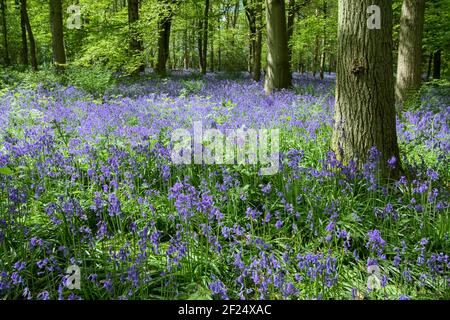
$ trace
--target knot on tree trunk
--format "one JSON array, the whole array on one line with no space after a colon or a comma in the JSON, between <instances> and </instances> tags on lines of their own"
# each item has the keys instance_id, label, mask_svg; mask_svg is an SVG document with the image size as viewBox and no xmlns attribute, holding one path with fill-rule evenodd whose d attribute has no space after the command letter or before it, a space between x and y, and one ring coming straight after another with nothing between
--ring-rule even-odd
<instances>
[{"instance_id":1,"label":"knot on tree trunk","mask_svg":"<svg viewBox=\"0 0 450 320\"><path fill-rule=\"evenodd\" d=\"M351 73L355 75L357 75L361 74L365 72L366 68L364 65L363 61L358 59L355 59L352 64L351 69Z\"/></svg>"}]
</instances>

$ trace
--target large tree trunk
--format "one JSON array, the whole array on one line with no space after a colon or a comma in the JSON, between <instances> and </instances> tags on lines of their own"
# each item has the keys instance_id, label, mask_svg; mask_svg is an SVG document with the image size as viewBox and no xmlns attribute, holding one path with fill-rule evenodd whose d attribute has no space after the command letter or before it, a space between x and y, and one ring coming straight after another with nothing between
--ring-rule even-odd
<instances>
[{"instance_id":1,"label":"large tree trunk","mask_svg":"<svg viewBox=\"0 0 450 320\"><path fill-rule=\"evenodd\" d=\"M167 0L163 0L163 5L160 10L158 25L158 55L156 69L156 73L161 76L165 76L167 72L166 71L166 66L169 55L169 51L170 37L172 21L173 14L171 5L169 4Z\"/></svg>"},{"instance_id":2,"label":"large tree trunk","mask_svg":"<svg viewBox=\"0 0 450 320\"><path fill-rule=\"evenodd\" d=\"M139 18L139 0L128 0L128 20L130 31L130 35L129 46L130 56L140 55L143 51L143 46L139 36L137 28L135 26L136 22L138 22ZM141 62L136 71L141 72L145 69L145 65Z\"/></svg>"},{"instance_id":3,"label":"large tree trunk","mask_svg":"<svg viewBox=\"0 0 450 320\"><path fill-rule=\"evenodd\" d=\"M50 9L51 29L52 37L53 57L54 63L57 71L64 71L66 64L66 59L64 43L63 27L62 12L62 0L50 0Z\"/></svg>"},{"instance_id":4,"label":"large tree trunk","mask_svg":"<svg viewBox=\"0 0 450 320\"><path fill-rule=\"evenodd\" d=\"M7 29L6 12L7 9L6 4L6 0L1 0L1 5L2 25L3 33L4 53L4 63L7 67L8 66L10 65L10 61L8 43L8 34Z\"/></svg>"},{"instance_id":5,"label":"large tree trunk","mask_svg":"<svg viewBox=\"0 0 450 320\"><path fill-rule=\"evenodd\" d=\"M288 49L286 23L285 3L284 0L266 0L267 39L267 69L265 83L265 90L268 95L274 90L282 89L291 87L292 83L288 53Z\"/></svg>"},{"instance_id":6,"label":"large tree trunk","mask_svg":"<svg viewBox=\"0 0 450 320\"><path fill-rule=\"evenodd\" d=\"M399 155L399 149L397 140L392 50L393 46L392 35L392 4L390 0L361 0L355 1L339 0L337 78L335 118L332 147L338 159L347 164L353 159L360 169L370 158L368 154L373 146L381 153L378 165L382 176L396 178L400 170ZM381 8L381 29L369 29L367 25L367 9L374 4ZM398 160L395 169L390 170L387 163L393 156Z\"/></svg>"},{"instance_id":7,"label":"large tree trunk","mask_svg":"<svg viewBox=\"0 0 450 320\"><path fill-rule=\"evenodd\" d=\"M398 61L396 88L396 98L397 102L403 102L420 87L421 83L422 59L422 39L424 24L425 0L404 0L402 8L400 27Z\"/></svg>"},{"instance_id":8,"label":"large tree trunk","mask_svg":"<svg viewBox=\"0 0 450 320\"><path fill-rule=\"evenodd\" d=\"M37 72L38 68L36 53L36 46L34 37L30 23L28 14L27 9L27 1L25 0L21 0L21 9L23 12L23 16L25 20L25 25L28 36L30 47L30 53L31 65L33 70Z\"/></svg>"},{"instance_id":9,"label":"large tree trunk","mask_svg":"<svg viewBox=\"0 0 450 320\"><path fill-rule=\"evenodd\" d=\"M207 59L208 39L208 26L209 16L210 2L209 0L205 0L205 4L203 22L203 37L202 42L203 40L202 46L203 44L202 51L202 56L203 60L202 61L201 70L202 74L206 74L207 68Z\"/></svg>"},{"instance_id":10,"label":"large tree trunk","mask_svg":"<svg viewBox=\"0 0 450 320\"><path fill-rule=\"evenodd\" d=\"M438 49L434 54L433 59L433 79L440 79L441 77L441 56L442 50Z\"/></svg>"}]
</instances>

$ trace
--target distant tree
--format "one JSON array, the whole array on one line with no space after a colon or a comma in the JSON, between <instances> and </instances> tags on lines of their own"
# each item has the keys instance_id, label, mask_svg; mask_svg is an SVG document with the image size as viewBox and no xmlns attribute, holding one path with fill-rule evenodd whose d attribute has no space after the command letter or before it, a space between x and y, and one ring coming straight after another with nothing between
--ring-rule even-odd
<instances>
[{"instance_id":1,"label":"distant tree","mask_svg":"<svg viewBox=\"0 0 450 320\"><path fill-rule=\"evenodd\" d=\"M55 67L57 71L63 71L66 66L66 57L64 43L63 25L62 8L62 0L50 0L50 15L51 29L52 39L53 59Z\"/></svg>"},{"instance_id":2,"label":"distant tree","mask_svg":"<svg viewBox=\"0 0 450 320\"><path fill-rule=\"evenodd\" d=\"M400 170L399 155L399 149L397 139L392 50L393 50L392 31L392 4L390 0L361 0L355 1L339 0L337 75L336 101L332 145L338 159L347 164L351 160L355 161L360 168L368 161L370 148L375 147L381 154L379 169L383 176L397 178ZM373 3L379 7L382 20L380 24L380 29L369 29L367 23L367 10ZM393 157L397 160L395 169L390 169L387 161Z\"/></svg>"},{"instance_id":3,"label":"distant tree","mask_svg":"<svg viewBox=\"0 0 450 320\"><path fill-rule=\"evenodd\" d=\"M292 81L288 51L287 30L286 23L285 0L266 0L267 41L267 69L265 83L265 90L267 94L271 93L272 91L290 87L292 85Z\"/></svg>"},{"instance_id":4,"label":"distant tree","mask_svg":"<svg viewBox=\"0 0 450 320\"><path fill-rule=\"evenodd\" d=\"M420 87L421 83L422 65L422 39L424 26L425 4L425 0L404 0L401 13L400 30L399 40L398 61L396 88L396 98L398 102L403 102Z\"/></svg>"}]
</instances>

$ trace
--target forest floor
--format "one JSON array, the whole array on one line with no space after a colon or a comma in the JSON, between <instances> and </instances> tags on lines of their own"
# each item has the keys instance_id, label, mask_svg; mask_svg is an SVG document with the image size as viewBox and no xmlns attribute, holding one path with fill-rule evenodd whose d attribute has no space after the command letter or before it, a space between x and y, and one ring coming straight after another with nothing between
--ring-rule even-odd
<instances>
[{"instance_id":1,"label":"forest floor","mask_svg":"<svg viewBox=\"0 0 450 320\"><path fill-rule=\"evenodd\" d=\"M379 184L374 170L377 161L376 152L363 170L339 163L330 150L334 101L334 80L332 74L322 81L295 74L294 89L265 96L262 83L255 83L244 77L227 78L224 74L210 74L203 78L194 74L179 74L165 80L146 78L116 84L102 92L89 93L71 86L40 84L25 86L17 84L6 86L0 93L0 299L210 299L450 299L450 212L449 201L450 101L437 88L430 88L410 103L397 122L399 141L406 176L389 184ZM195 121L201 121L206 129L269 128L280 129L280 169L275 175L260 175L258 165L174 165L171 160L171 131L182 128L190 129ZM76 274L68 277L67 270L71 265Z\"/></svg>"}]
</instances>

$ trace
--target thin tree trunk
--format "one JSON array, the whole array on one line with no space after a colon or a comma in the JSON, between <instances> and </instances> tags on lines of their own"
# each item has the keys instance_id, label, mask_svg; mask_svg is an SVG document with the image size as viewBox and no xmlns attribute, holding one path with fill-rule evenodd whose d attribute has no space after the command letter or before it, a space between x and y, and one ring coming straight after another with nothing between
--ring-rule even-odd
<instances>
[{"instance_id":1,"label":"thin tree trunk","mask_svg":"<svg viewBox=\"0 0 450 320\"><path fill-rule=\"evenodd\" d=\"M266 0L267 39L267 70L265 82L265 90L268 95L274 90L277 90L291 87L292 83L288 53L285 4L284 0Z\"/></svg>"},{"instance_id":2,"label":"thin tree trunk","mask_svg":"<svg viewBox=\"0 0 450 320\"><path fill-rule=\"evenodd\" d=\"M143 46L138 34L138 31L135 25L139 19L139 0L128 0L128 21L130 30L129 51L129 56L133 57L142 53L143 51ZM144 63L140 62L136 72L140 72L144 71L145 67Z\"/></svg>"},{"instance_id":3,"label":"thin tree trunk","mask_svg":"<svg viewBox=\"0 0 450 320\"><path fill-rule=\"evenodd\" d=\"M319 36L316 36L315 41L314 53L313 62L313 74L314 78L315 78L319 68L319 59L320 45L320 41Z\"/></svg>"},{"instance_id":4,"label":"thin tree trunk","mask_svg":"<svg viewBox=\"0 0 450 320\"><path fill-rule=\"evenodd\" d=\"M429 56L428 64L427 75L427 82L430 79L432 70L433 58L433 53L430 53Z\"/></svg>"},{"instance_id":5,"label":"thin tree trunk","mask_svg":"<svg viewBox=\"0 0 450 320\"><path fill-rule=\"evenodd\" d=\"M20 13L21 34L21 62L24 66L29 64L28 55L28 43L27 39L26 22L26 18L25 16L26 12L23 8L23 3L24 2L20 1L20 9L19 7Z\"/></svg>"},{"instance_id":6,"label":"thin tree trunk","mask_svg":"<svg viewBox=\"0 0 450 320\"><path fill-rule=\"evenodd\" d=\"M214 58L215 60L214 49L214 44L212 40L210 40L210 71L213 72L215 71L215 67L214 62L215 64Z\"/></svg>"},{"instance_id":7,"label":"thin tree trunk","mask_svg":"<svg viewBox=\"0 0 450 320\"><path fill-rule=\"evenodd\" d=\"M295 9L296 5L295 0L288 0L288 6L287 27L287 31L288 51L288 57L290 65L291 67L292 65L292 46L290 45L290 41L292 37L294 29L295 17Z\"/></svg>"},{"instance_id":8,"label":"thin tree trunk","mask_svg":"<svg viewBox=\"0 0 450 320\"><path fill-rule=\"evenodd\" d=\"M262 30L263 26L262 17L262 0L256 0L256 26L257 30L256 37L256 41L254 45L253 53L252 76L253 80L259 82L261 78L261 67L262 45Z\"/></svg>"},{"instance_id":9,"label":"thin tree trunk","mask_svg":"<svg viewBox=\"0 0 450 320\"><path fill-rule=\"evenodd\" d=\"M50 0L50 9L51 29L52 37L53 57L54 63L57 71L64 71L66 64L66 59L64 43L63 27L62 12L62 0Z\"/></svg>"},{"instance_id":10,"label":"thin tree trunk","mask_svg":"<svg viewBox=\"0 0 450 320\"><path fill-rule=\"evenodd\" d=\"M396 86L396 99L399 103L403 102L412 94L419 89L421 84L422 64L422 39L424 24L425 0L404 0L403 2L400 25L397 75Z\"/></svg>"},{"instance_id":11,"label":"thin tree trunk","mask_svg":"<svg viewBox=\"0 0 450 320\"><path fill-rule=\"evenodd\" d=\"M237 28L236 27L238 21L240 6L240 0L237 0L236 3L234 10L232 25L233 28Z\"/></svg>"},{"instance_id":12,"label":"thin tree trunk","mask_svg":"<svg viewBox=\"0 0 450 320\"><path fill-rule=\"evenodd\" d=\"M188 36L188 31L187 27L184 31L183 36L183 47L184 53L183 57L184 67L185 70L189 69L189 54L188 49L189 51L188 44L189 41Z\"/></svg>"},{"instance_id":13,"label":"thin tree trunk","mask_svg":"<svg viewBox=\"0 0 450 320\"><path fill-rule=\"evenodd\" d=\"M199 30L197 39L197 43L199 55L199 67L201 71L202 69L204 64L203 49L203 22L204 21L200 20L198 30Z\"/></svg>"},{"instance_id":14,"label":"thin tree trunk","mask_svg":"<svg viewBox=\"0 0 450 320\"><path fill-rule=\"evenodd\" d=\"M440 79L441 77L441 56L442 50L440 49L434 53L433 73L433 79Z\"/></svg>"},{"instance_id":15,"label":"thin tree trunk","mask_svg":"<svg viewBox=\"0 0 450 320\"><path fill-rule=\"evenodd\" d=\"M221 71L221 66L222 52L221 35L221 21L219 16L218 21L218 71Z\"/></svg>"},{"instance_id":16,"label":"thin tree trunk","mask_svg":"<svg viewBox=\"0 0 450 320\"><path fill-rule=\"evenodd\" d=\"M26 18L25 22L30 46L30 55L31 65L33 70L36 71L38 70L38 66L36 52L36 46L34 37L31 26L26 8L26 4L26 0L22 0L25 4L25 18Z\"/></svg>"},{"instance_id":17,"label":"thin tree trunk","mask_svg":"<svg viewBox=\"0 0 450 320\"><path fill-rule=\"evenodd\" d=\"M208 26L209 18L210 2L209 0L205 0L204 16L203 29L203 37L202 58L203 56L202 66L201 70L202 74L206 74L207 70L207 59L208 39Z\"/></svg>"},{"instance_id":18,"label":"thin tree trunk","mask_svg":"<svg viewBox=\"0 0 450 320\"><path fill-rule=\"evenodd\" d=\"M327 31L326 27L327 11L327 1L323 1L323 11L324 17L323 15L324 22L324 26L322 44L322 48L320 66L320 79L324 79L325 66L326 58L326 48L327 42L326 44Z\"/></svg>"},{"instance_id":19,"label":"thin tree trunk","mask_svg":"<svg viewBox=\"0 0 450 320\"><path fill-rule=\"evenodd\" d=\"M381 11L382 22L381 29L368 29L366 10L373 4L374 0L361 0L355 1L339 0L338 42L337 55L337 77L336 100L332 146L337 158L345 164L354 161L360 169L370 159L369 152L374 147L381 153L380 160L377 165L381 176L386 177L397 178L400 171L399 149L397 139L392 48L393 50L392 31L392 0L380 0L376 1ZM394 156L397 163L394 169L389 169L388 162Z\"/></svg>"},{"instance_id":20,"label":"thin tree trunk","mask_svg":"<svg viewBox=\"0 0 450 320\"><path fill-rule=\"evenodd\" d=\"M7 67L8 66L10 65L10 61L8 43L8 34L7 29L6 12L7 9L6 4L6 0L1 0L1 5L2 23L3 33L4 53L4 63Z\"/></svg>"},{"instance_id":21,"label":"thin tree trunk","mask_svg":"<svg viewBox=\"0 0 450 320\"><path fill-rule=\"evenodd\" d=\"M249 24L250 34L250 58L249 65L251 74L254 81L260 81L261 73L261 62L262 40L262 0L252 0L250 1L244 1L247 19Z\"/></svg>"}]
</instances>

